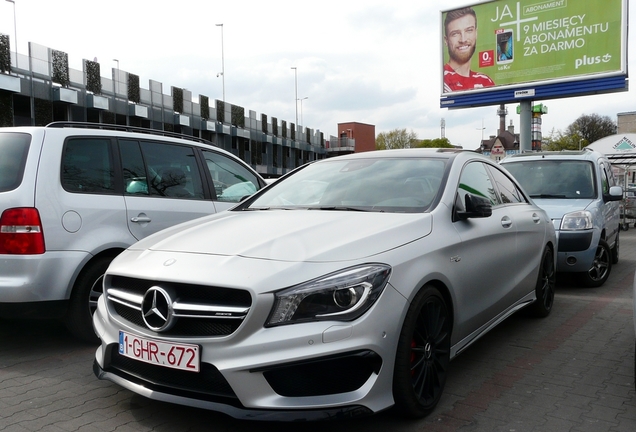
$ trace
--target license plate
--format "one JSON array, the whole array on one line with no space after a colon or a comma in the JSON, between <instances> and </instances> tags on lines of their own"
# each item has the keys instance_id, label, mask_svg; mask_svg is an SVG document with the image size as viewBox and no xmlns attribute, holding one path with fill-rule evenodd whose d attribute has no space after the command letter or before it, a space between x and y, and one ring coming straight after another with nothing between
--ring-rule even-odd
<instances>
[{"instance_id":1,"label":"license plate","mask_svg":"<svg viewBox=\"0 0 636 432\"><path fill-rule=\"evenodd\" d=\"M119 353L126 357L152 364L186 371L199 372L200 368L200 351L198 345L173 343L149 339L137 336L120 330L119 335Z\"/></svg>"}]
</instances>

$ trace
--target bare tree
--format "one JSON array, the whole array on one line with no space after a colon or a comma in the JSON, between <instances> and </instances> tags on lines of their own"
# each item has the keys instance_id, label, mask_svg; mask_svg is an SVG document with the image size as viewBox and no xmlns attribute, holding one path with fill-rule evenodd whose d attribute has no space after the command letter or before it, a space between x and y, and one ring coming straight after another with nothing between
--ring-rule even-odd
<instances>
[{"instance_id":1,"label":"bare tree","mask_svg":"<svg viewBox=\"0 0 636 432\"><path fill-rule=\"evenodd\" d=\"M617 124L607 116L601 116L597 114L585 115L579 117L562 132L553 130L546 138L546 144L544 144L543 149L556 151L563 150L576 150L584 147L604 137L615 134L617 130Z\"/></svg>"},{"instance_id":2,"label":"bare tree","mask_svg":"<svg viewBox=\"0 0 636 432\"><path fill-rule=\"evenodd\" d=\"M610 135L616 134L617 128L616 123L607 116L601 116L597 114L586 115L584 114L572 123L566 130L566 134L571 136L578 135L589 144Z\"/></svg>"}]
</instances>

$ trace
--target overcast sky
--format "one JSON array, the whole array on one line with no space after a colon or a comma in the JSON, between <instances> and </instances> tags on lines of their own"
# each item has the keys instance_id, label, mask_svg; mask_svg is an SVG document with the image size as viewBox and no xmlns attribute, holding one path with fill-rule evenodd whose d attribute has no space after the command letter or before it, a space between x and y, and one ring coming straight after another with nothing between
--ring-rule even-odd
<instances>
[{"instance_id":1,"label":"overcast sky","mask_svg":"<svg viewBox=\"0 0 636 432\"><path fill-rule=\"evenodd\" d=\"M326 0L311 2L284 0L203 1L111 0L100 2L81 0L15 0L18 52L28 54L28 41L68 53L71 68L82 70L82 59L98 59L103 77L109 77L118 60L120 69L140 76L141 87L147 89L150 79L164 83L164 93L169 94L171 85L191 90L195 101L200 93L212 99L223 99L223 78L218 76L224 59L226 102L290 122L296 122L295 66L299 99L307 98L298 104L298 121L305 126L322 131L326 136L338 134L337 123L358 122L376 125L376 134L399 128L415 132L420 139L440 138L442 118L446 123L445 135L454 144L469 149L477 148L482 137L495 134L499 125L497 106L452 110L440 109L441 53L440 11L476 3L463 0ZM632 91L612 94L543 101L550 111L543 118L543 134L548 135L553 130L563 130L582 114L599 114L615 120L617 113L636 111L636 97ZM0 1L0 33L9 35L14 50L14 3ZM512 120L518 133L519 121L515 104L510 104L507 125ZM636 58L633 30L628 41L630 59ZM633 24L636 7L628 13Z\"/></svg>"}]
</instances>

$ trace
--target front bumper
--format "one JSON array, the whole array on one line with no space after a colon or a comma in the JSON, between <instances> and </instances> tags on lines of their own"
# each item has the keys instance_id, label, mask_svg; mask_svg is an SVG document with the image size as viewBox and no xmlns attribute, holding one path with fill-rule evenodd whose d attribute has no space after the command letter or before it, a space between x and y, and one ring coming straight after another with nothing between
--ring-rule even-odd
<instances>
[{"instance_id":1,"label":"front bumper","mask_svg":"<svg viewBox=\"0 0 636 432\"><path fill-rule=\"evenodd\" d=\"M586 231L557 231L558 243L557 266L557 271L562 272L585 272L589 270L594 260L598 243L601 235L594 230L588 230Z\"/></svg>"},{"instance_id":2,"label":"front bumper","mask_svg":"<svg viewBox=\"0 0 636 432\"><path fill-rule=\"evenodd\" d=\"M317 322L266 328L262 326L272 301L266 301L267 307L255 307L238 330L230 336L218 337L173 339L174 342L197 344L201 347L201 373L178 371L129 359L118 354L119 329L144 337L169 341L169 337L132 325L108 314L104 298L100 299L94 318L94 327L102 342L96 352L94 371L98 378L112 381L134 392L152 399L222 412L235 418L265 420L316 420L355 417L375 413L393 405L392 386L393 365L400 328L406 309L406 299L388 285L374 306L355 322Z\"/></svg>"},{"instance_id":3,"label":"front bumper","mask_svg":"<svg viewBox=\"0 0 636 432\"><path fill-rule=\"evenodd\" d=\"M167 389L163 392L161 388L150 385L142 379L136 379L132 376L119 372L106 372L95 359L93 366L93 371L97 378L111 381L133 392L149 398L155 400L221 412L238 419L268 421L303 421L336 420L367 416L373 413L369 408L357 405L318 409L273 410L263 409L249 409L230 399L220 398L216 400L189 396L187 391L181 394L173 389Z\"/></svg>"}]
</instances>

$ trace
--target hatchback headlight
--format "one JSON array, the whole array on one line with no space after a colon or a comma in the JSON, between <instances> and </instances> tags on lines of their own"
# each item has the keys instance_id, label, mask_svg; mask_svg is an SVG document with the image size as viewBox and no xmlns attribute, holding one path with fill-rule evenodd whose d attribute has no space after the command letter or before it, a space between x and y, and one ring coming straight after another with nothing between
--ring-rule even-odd
<instances>
[{"instance_id":1,"label":"hatchback headlight","mask_svg":"<svg viewBox=\"0 0 636 432\"><path fill-rule=\"evenodd\" d=\"M577 211L564 215L562 220L560 230L568 231L577 230L587 230L593 228L592 216L591 212L587 211Z\"/></svg>"},{"instance_id":2,"label":"hatchback headlight","mask_svg":"<svg viewBox=\"0 0 636 432\"><path fill-rule=\"evenodd\" d=\"M391 270L390 266L382 264L368 264L347 269L289 288L276 292L274 305L265 326L271 326L309 321L328 320L335 320L348 321L356 319L367 311L379 297L387 283Z\"/></svg>"}]
</instances>

